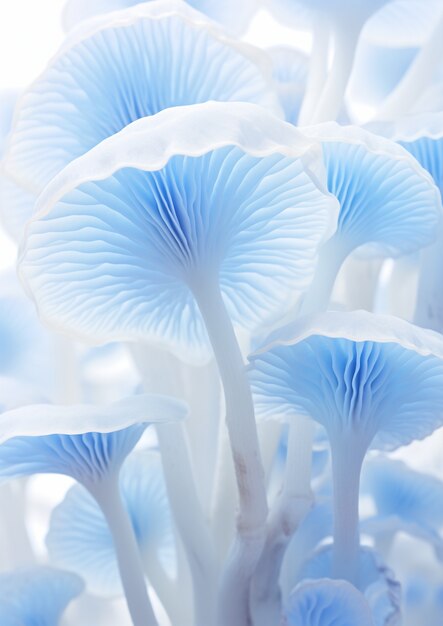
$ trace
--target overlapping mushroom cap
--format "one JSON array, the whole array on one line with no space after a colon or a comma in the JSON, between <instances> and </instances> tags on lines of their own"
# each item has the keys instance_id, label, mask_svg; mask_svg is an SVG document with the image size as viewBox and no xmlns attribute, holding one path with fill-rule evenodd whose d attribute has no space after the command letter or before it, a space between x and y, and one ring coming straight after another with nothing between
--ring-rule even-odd
<instances>
[{"instance_id":1,"label":"overlapping mushroom cap","mask_svg":"<svg viewBox=\"0 0 443 626\"><path fill-rule=\"evenodd\" d=\"M257 9L258 4L258 0L224 0L222 3L217 0L188 0L189 4L201 12L206 14L213 19L220 22L235 33L241 33L246 27L252 16ZM98 14L112 11L138 4L137 0L67 0L64 8L63 17L63 23L66 30L69 30L82 21Z\"/></svg>"},{"instance_id":2,"label":"overlapping mushroom cap","mask_svg":"<svg viewBox=\"0 0 443 626\"><path fill-rule=\"evenodd\" d=\"M49 532L46 540L51 561L59 567L75 572L84 579L90 592L107 596L122 593L120 579L111 535L103 515L95 501L83 487L76 485L70 489L62 503L57 506L52 513ZM139 547L143 556L147 573L149 578L149 566L160 561L171 571L174 567L175 549L171 515L158 453L143 451L130 456L123 466L120 479L120 489L125 507L129 514Z\"/></svg>"},{"instance_id":3,"label":"overlapping mushroom cap","mask_svg":"<svg viewBox=\"0 0 443 626\"><path fill-rule=\"evenodd\" d=\"M83 589L83 582L77 575L47 567L35 567L0 574L0 623L4 626L58 626L61 616L69 602L81 593Z\"/></svg>"},{"instance_id":4,"label":"overlapping mushroom cap","mask_svg":"<svg viewBox=\"0 0 443 626\"><path fill-rule=\"evenodd\" d=\"M43 73L21 97L16 111L13 130L5 156L4 171L9 186L2 192L5 197L4 221L14 236L20 236L20 226L32 215L32 203L27 205L23 197L24 193L37 196L53 176L72 160L135 120L158 112L169 107L205 102L209 100L254 102L280 113L280 106L272 87L270 63L260 50L230 39L213 22L181 0L165 1L159 0L138 5L128 9L95 18L74 31Z\"/></svg>"},{"instance_id":5,"label":"overlapping mushroom cap","mask_svg":"<svg viewBox=\"0 0 443 626\"><path fill-rule=\"evenodd\" d=\"M359 573L357 589L364 595L369 607L374 626L401 626L401 586L390 569L384 565L378 554L368 547L361 547L359 551ZM331 578L333 571L333 553L330 545L319 548L305 564L300 576L300 584L304 579L320 581L325 578Z\"/></svg>"},{"instance_id":6,"label":"overlapping mushroom cap","mask_svg":"<svg viewBox=\"0 0 443 626\"><path fill-rule=\"evenodd\" d=\"M322 141L325 164L328 178L328 189L339 199L340 207L337 231L335 235L336 244L348 253L359 246L369 246L371 250L385 256L397 256L411 253L431 243L434 239L437 226L441 223L443 212L438 192L428 172L413 159L406 150L391 141L360 128L351 126L342 127L332 122L305 129L307 134Z\"/></svg>"},{"instance_id":7,"label":"overlapping mushroom cap","mask_svg":"<svg viewBox=\"0 0 443 626\"><path fill-rule=\"evenodd\" d=\"M295 290L305 288L312 277L318 246L330 229L336 200L325 191L315 171L320 160L315 141L305 139L302 133L253 104L239 103L211 103L171 109L135 122L65 168L48 187L40 199L36 218L30 222L21 255L20 273L34 297L41 316L58 328L64 328L92 341L154 339L183 354L185 359L204 360L208 355L203 324L193 295L207 293L208 286L219 284L233 322L251 331L281 310L290 307L296 296Z\"/></svg>"},{"instance_id":8,"label":"overlapping mushroom cap","mask_svg":"<svg viewBox=\"0 0 443 626\"><path fill-rule=\"evenodd\" d=\"M0 476L9 477L39 473L57 473L69 475L88 486L99 483L102 478L116 473L126 457L136 444L149 422L174 420L183 418L187 411L181 402L161 396L142 394L105 406L79 405L68 406L40 405L30 405L5 412L0 417Z\"/></svg>"},{"instance_id":9,"label":"overlapping mushroom cap","mask_svg":"<svg viewBox=\"0 0 443 626\"><path fill-rule=\"evenodd\" d=\"M400 531L424 540L434 547L438 558L443 559L443 537L441 533L443 526L443 483L435 477L413 470L401 461L387 458L377 458L366 464L362 480L362 489L366 494L371 496L375 504L376 512L374 516L369 517L362 521L362 530L379 538L383 543L383 537L393 538Z\"/></svg>"},{"instance_id":10,"label":"overlapping mushroom cap","mask_svg":"<svg viewBox=\"0 0 443 626\"><path fill-rule=\"evenodd\" d=\"M364 596L347 581L339 581L327 579L322 580L312 581L300 584L292 593L287 604L283 623L287 626L334 626L340 624L340 626L374 626L370 608Z\"/></svg>"},{"instance_id":11,"label":"overlapping mushroom cap","mask_svg":"<svg viewBox=\"0 0 443 626\"><path fill-rule=\"evenodd\" d=\"M325 427L331 439L335 440L345 435L361 445L382 449L393 449L429 435L443 423L443 340L438 333L418 328L402 320L388 316L378 316L362 311L349 313L328 313L299 321L272 335L263 349L250 357L253 365L251 379L258 412L267 417L277 415L289 417L298 411L309 415Z\"/></svg>"}]
</instances>

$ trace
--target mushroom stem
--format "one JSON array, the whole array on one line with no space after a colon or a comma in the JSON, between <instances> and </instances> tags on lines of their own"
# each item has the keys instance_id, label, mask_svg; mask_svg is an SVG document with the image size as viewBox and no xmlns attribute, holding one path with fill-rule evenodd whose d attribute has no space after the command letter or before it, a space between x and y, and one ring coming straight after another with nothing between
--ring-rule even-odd
<instances>
[{"instance_id":1,"label":"mushroom stem","mask_svg":"<svg viewBox=\"0 0 443 626\"><path fill-rule=\"evenodd\" d=\"M330 38L330 30L326 21L319 14L313 33L313 38L311 56L309 66L309 71L305 93L299 115L298 124L303 125L309 124L312 117L326 78L327 72L329 44Z\"/></svg>"},{"instance_id":2,"label":"mushroom stem","mask_svg":"<svg viewBox=\"0 0 443 626\"><path fill-rule=\"evenodd\" d=\"M254 626L267 626L279 623L281 612L281 593L279 585L279 578L281 567L286 550L293 535L302 520L312 505L313 499L310 485L311 479L311 465L313 440L315 429L314 422L310 419L303 416L297 416L291 424L289 430L288 448L283 485L280 493L270 513L268 520L266 542L253 579L251 591L251 603Z\"/></svg>"},{"instance_id":3,"label":"mushroom stem","mask_svg":"<svg viewBox=\"0 0 443 626\"><path fill-rule=\"evenodd\" d=\"M359 525L359 497L361 468L365 454L366 448L362 451L361 447L354 441L347 438L337 442L336 438L331 438L334 512L333 554L332 570L334 578L347 580L358 587L360 538Z\"/></svg>"},{"instance_id":4,"label":"mushroom stem","mask_svg":"<svg viewBox=\"0 0 443 626\"><path fill-rule=\"evenodd\" d=\"M218 602L218 618L220 626L245 626L250 623L249 594L250 582L264 545L267 510L267 502L264 473L261 459L252 396L242 356L231 321L225 307L219 286L217 281L205 281L194 289L194 294L205 323L217 363L224 390L226 411L226 421L234 464L239 498L239 511L237 521L237 533L229 555L223 569Z\"/></svg>"},{"instance_id":5,"label":"mushroom stem","mask_svg":"<svg viewBox=\"0 0 443 626\"><path fill-rule=\"evenodd\" d=\"M386 99L376 113L375 119L385 119L390 120L410 112L418 97L422 95L432 79L443 55L443 13L437 22L429 39L419 52L415 58L406 74L395 89Z\"/></svg>"},{"instance_id":6,"label":"mushroom stem","mask_svg":"<svg viewBox=\"0 0 443 626\"><path fill-rule=\"evenodd\" d=\"M324 87L311 120L312 124L319 123L336 119L340 113L343 102L346 89L351 73L355 57L355 52L362 26L360 19L339 21L334 24L332 33L334 46L334 52L332 66L330 70Z\"/></svg>"},{"instance_id":7,"label":"mushroom stem","mask_svg":"<svg viewBox=\"0 0 443 626\"><path fill-rule=\"evenodd\" d=\"M420 263L419 279L414 316L414 323L422 327L427 328L441 332L443 331L443 301L441 285L441 270L443 259L443 233L439 232L438 241L421 252Z\"/></svg>"},{"instance_id":8,"label":"mushroom stem","mask_svg":"<svg viewBox=\"0 0 443 626\"><path fill-rule=\"evenodd\" d=\"M192 469L192 464L183 424L171 424L156 424L157 433L163 462L165 479L169 498L175 521L181 535L188 560L193 582L194 616L195 626L206 626L214 623L216 598L216 561L214 548L207 526L204 522L204 517L196 490Z\"/></svg>"},{"instance_id":9,"label":"mushroom stem","mask_svg":"<svg viewBox=\"0 0 443 626\"><path fill-rule=\"evenodd\" d=\"M129 516L123 504L120 493L118 481L118 475L114 475L103 481L98 485L88 486L90 493L94 497L103 513L108 525L113 539L122 585L124 590L129 611L134 626L158 626L149 598L144 575L142 559L138 547L137 542Z\"/></svg>"},{"instance_id":10,"label":"mushroom stem","mask_svg":"<svg viewBox=\"0 0 443 626\"><path fill-rule=\"evenodd\" d=\"M336 233L327 241L323 245L319 252L317 264L314 277L301 305L300 315L309 315L326 311L328 306L335 282L340 269L349 252L340 242L339 238Z\"/></svg>"}]
</instances>

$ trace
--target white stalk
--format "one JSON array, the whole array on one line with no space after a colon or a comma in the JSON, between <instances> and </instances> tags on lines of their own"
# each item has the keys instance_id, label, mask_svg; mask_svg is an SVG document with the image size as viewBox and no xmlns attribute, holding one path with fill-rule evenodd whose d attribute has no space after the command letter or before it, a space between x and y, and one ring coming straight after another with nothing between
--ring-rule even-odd
<instances>
[{"instance_id":1,"label":"white stalk","mask_svg":"<svg viewBox=\"0 0 443 626\"><path fill-rule=\"evenodd\" d=\"M348 251L340 243L340 239L339 235L335 234L329 240L325 242L320 250L314 277L301 305L300 315L309 315L321 312L326 311L328 306L338 273L344 261L348 255Z\"/></svg>"},{"instance_id":2,"label":"white stalk","mask_svg":"<svg viewBox=\"0 0 443 626\"><path fill-rule=\"evenodd\" d=\"M112 476L96 485L87 487L100 507L108 524L113 540L122 584L131 618L134 626L158 626L149 598L144 576L143 564L132 525L121 498L117 476Z\"/></svg>"},{"instance_id":3,"label":"white stalk","mask_svg":"<svg viewBox=\"0 0 443 626\"><path fill-rule=\"evenodd\" d=\"M303 518L312 506L313 500L311 489L311 477L312 449L315 430L314 422L309 418L302 416L296 416L290 425L289 430L288 447L284 478L282 489L269 515L267 526L267 533L265 545L253 579L251 597L251 603L254 626L269 626L269 624L278 624L281 618L281 593L279 585L279 577L282 563L288 545Z\"/></svg>"},{"instance_id":4,"label":"white stalk","mask_svg":"<svg viewBox=\"0 0 443 626\"><path fill-rule=\"evenodd\" d=\"M247 626L250 621L249 600L249 592L250 582L264 544L267 507L264 473L261 459L251 391L240 349L217 282L208 281L193 291L204 320L217 362L224 390L226 409L226 422L230 440L239 497L239 511L237 521L237 534L222 574L218 603L218 626Z\"/></svg>"},{"instance_id":5,"label":"white stalk","mask_svg":"<svg viewBox=\"0 0 443 626\"><path fill-rule=\"evenodd\" d=\"M305 93L299 114L298 125L306 125L310 123L312 118L326 79L328 66L328 58L330 38L330 29L326 20L322 19L321 15L317 15L316 24L313 30L313 36L311 56L309 66L309 70Z\"/></svg>"},{"instance_id":6,"label":"white stalk","mask_svg":"<svg viewBox=\"0 0 443 626\"><path fill-rule=\"evenodd\" d=\"M315 124L336 119L342 108L346 89L351 73L355 57L355 53L362 26L361 22L356 19L349 19L336 22L333 27L333 37L334 49L332 65L327 78L326 83L317 104L314 114L311 119L311 123Z\"/></svg>"},{"instance_id":7,"label":"white stalk","mask_svg":"<svg viewBox=\"0 0 443 626\"><path fill-rule=\"evenodd\" d=\"M184 424L171 423L169 424L157 424L156 427L163 464L166 484L170 503L175 521L184 545L193 581L194 615L195 626L206 626L214 623L216 599L216 561L214 548L202 510L196 489L189 449Z\"/></svg>"}]
</instances>

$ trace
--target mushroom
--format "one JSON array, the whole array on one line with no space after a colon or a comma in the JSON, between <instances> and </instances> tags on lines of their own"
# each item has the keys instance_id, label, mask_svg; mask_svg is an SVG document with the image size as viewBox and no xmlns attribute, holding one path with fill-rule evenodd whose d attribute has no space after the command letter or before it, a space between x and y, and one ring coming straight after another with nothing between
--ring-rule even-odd
<instances>
[{"instance_id":1,"label":"mushroom","mask_svg":"<svg viewBox=\"0 0 443 626\"><path fill-rule=\"evenodd\" d=\"M252 358L251 380L258 413L264 416L306 414L325 427L331 444L334 503L334 541L332 553L332 577L346 579L357 585L359 576L359 489L361 466L368 449L391 450L426 436L443 424L443 339L436 333L418 328L400 319L358 311L350 313L328 313L303 319L276 332Z\"/></svg>"},{"instance_id":2,"label":"mushroom","mask_svg":"<svg viewBox=\"0 0 443 626\"><path fill-rule=\"evenodd\" d=\"M0 621L3 626L58 626L62 615L68 604L83 591L83 581L75 574L43 566L15 570L11 572L1 572L0 577Z\"/></svg>"},{"instance_id":3,"label":"mushroom","mask_svg":"<svg viewBox=\"0 0 443 626\"><path fill-rule=\"evenodd\" d=\"M227 421L240 498L238 540L226 565L222 595L220 622L234 626L247 620L249 580L262 546L267 506L252 400L242 358L232 323L252 331L294 300L297 290L304 288L312 275L317 249L328 228L336 200L319 186L318 147L293 127L251 103L212 103L169 109L133 123L66 167L52 182L41 197L36 218L30 222L20 261L20 272L43 318L54 325L94 341L160 339L185 360L207 358L210 342L217 361L225 392Z\"/></svg>"},{"instance_id":4,"label":"mushroom","mask_svg":"<svg viewBox=\"0 0 443 626\"><path fill-rule=\"evenodd\" d=\"M407 115L394 121L373 123L369 126L374 131L399 143L414 156L421 165L432 177L441 195L443 194L443 114L440 112ZM443 303L441 297L441 275L439 269L443 261L442 254L443 229L439 227L436 232L436 242L422 251L419 266L419 276L414 321L418 325L442 332L443 328Z\"/></svg>"},{"instance_id":5,"label":"mushroom","mask_svg":"<svg viewBox=\"0 0 443 626\"><path fill-rule=\"evenodd\" d=\"M337 274L345 259L357 248L372 255L394 257L410 254L431 244L436 238L443 212L440 195L429 173L402 147L389 140L357 127L340 127L333 122L303 130L309 135L322 141L324 158L328 179L328 189L339 199L340 207L336 232L321 248L315 276L302 306L302 312L306 314L326 309Z\"/></svg>"},{"instance_id":6,"label":"mushroom","mask_svg":"<svg viewBox=\"0 0 443 626\"><path fill-rule=\"evenodd\" d=\"M380 457L366 463L362 478L362 490L373 498L376 510L375 515L361 521L361 530L375 537L376 547L387 559L393 542L397 533L402 532L426 541L433 547L439 560L443 560L443 539L441 532L443 525L443 483L435 477L413 470L401 461Z\"/></svg>"},{"instance_id":7,"label":"mushroom","mask_svg":"<svg viewBox=\"0 0 443 626\"><path fill-rule=\"evenodd\" d=\"M168 501L159 452L152 450L143 450L131 454L123 464L120 479L120 490L125 507L128 512L142 558L143 567L148 580L155 590L174 624L183 615L183 607L186 602L181 586L175 583L176 569L176 550L171 513ZM83 578L90 593L108 598L123 593L111 535L103 514L90 494L80 485L75 485L67 493L63 501L53 510L46 541L51 561L58 567L74 572Z\"/></svg>"},{"instance_id":8,"label":"mushroom","mask_svg":"<svg viewBox=\"0 0 443 626\"><path fill-rule=\"evenodd\" d=\"M87 489L100 507L107 522L112 535L123 586L134 626L155 625L156 621L146 590L141 562L133 530L119 492L118 479L120 468L124 460L136 444L149 423L182 418L186 413L184 405L169 398L145 394L124 399L108 406L75 405L71 406L40 405L30 405L4 412L0 417L1 440L0 449L0 475L4 477L24 476L39 473L57 473L71 476Z\"/></svg>"},{"instance_id":9,"label":"mushroom","mask_svg":"<svg viewBox=\"0 0 443 626\"><path fill-rule=\"evenodd\" d=\"M286 626L334 626L338 624L342 626L374 626L371 610L364 596L348 582L326 579L302 583L292 592L285 609L285 614L282 623Z\"/></svg>"},{"instance_id":10,"label":"mushroom","mask_svg":"<svg viewBox=\"0 0 443 626\"><path fill-rule=\"evenodd\" d=\"M269 58L258 49L231 39L215 24L181 0L170 0L163 2L148 2L88 21L72 33L41 75L22 95L16 108L12 132L7 145L2 169L4 178L4 223L16 239L21 237L24 224L31 215L36 198L53 176L72 160L137 119L154 114L166 108L215 100L220 101L247 101L262 105L280 114L281 110L273 86ZM35 199L29 203L29 194Z\"/></svg>"}]
</instances>

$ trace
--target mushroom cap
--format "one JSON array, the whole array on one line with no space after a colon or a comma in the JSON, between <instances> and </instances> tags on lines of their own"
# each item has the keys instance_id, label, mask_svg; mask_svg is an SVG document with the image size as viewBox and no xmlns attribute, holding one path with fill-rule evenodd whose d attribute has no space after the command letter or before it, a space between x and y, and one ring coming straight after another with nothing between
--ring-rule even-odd
<instances>
[{"instance_id":1,"label":"mushroom cap","mask_svg":"<svg viewBox=\"0 0 443 626\"><path fill-rule=\"evenodd\" d=\"M111 534L104 517L97 504L90 494L81 485L75 485L67 493L64 499L52 512L49 531L46 540L51 561L59 567L72 571L84 578L89 592L102 596L118 595L123 593ZM172 522L159 454L152 451L136 452L125 461L120 476L120 489L123 501L130 517L141 553L147 562L155 554L170 573L175 567L175 543Z\"/></svg>"},{"instance_id":2,"label":"mushroom cap","mask_svg":"<svg viewBox=\"0 0 443 626\"><path fill-rule=\"evenodd\" d=\"M5 412L0 417L1 438L3 442L0 446L0 476L9 477L39 473L57 473L69 475L84 484L91 485L119 469L123 461L136 444L149 423L181 419L187 413L183 403L166 397L144 394L125 399L108 406L76 405L70 406L30 405Z\"/></svg>"},{"instance_id":3,"label":"mushroom cap","mask_svg":"<svg viewBox=\"0 0 443 626\"><path fill-rule=\"evenodd\" d=\"M4 626L33 626L40 624L47 626L58 626L60 617L69 603L83 591L83 582L77 575L48 567L38 566L32 568L13 570L15 571L0 574L0 623Z\"/></svg>"},{"instance_id":4,"label":"mushroom cap","mask_svg":"<svg viewBox=\"0 0 443 626\"><path fill-rule=\"evenodd\" d=\"M362 490L372 497L376 508L376 515L362 520L361 527L363 531L372 534L404 532L427 541L435 548L438 558L443 558L443 538L439 534L443 526L443 482L433 476L418 472L407 466L403 461L386 458L375 458L365 464L362 477Z\"/></svg>"},{"instance_id":5,"label":"mushroom cap","mask_svg":"<svg viewBox=\"0 0 443 626\"><path fill-rule=\"evenodd\" d=\"M378 133L403 146L421 165L432 177L440 192L443 196L443 111L410 114L388 122L377 122L369 124L368 127Z\"/></svg>"},{"instance_id":6,"label":"mushroom cap","mask_svg":"<svg viewBox=\"0 0 443 626\"><path fill-rule=\"evenodd\" d=\"M362 310L349 313L331 312L300 320L272 334L262 348L251 356L251 380L257 412L264 417L282 417L288 419L295 413L307 414L325 427L331 440L335 442L351 440L366 447L389 450L425 437L443 424L443 338L438 333L419 328L405 321L389 316L375 315Z\"/></svg>"},{"instance_id":7,"label":"mushroom cap","mask_svg":"<svg viewBox=\"0 0 443 626\"><path fill-rule=\"evenodd\" d=\"M363 594L348 582L342 580L322 579L302 583L293 591L286 605L283 623L288 626L334 626L338 624L342 626L374 626L370 607Z\"/></svg>"},{"instance_id":8,"label":"mushroom cap","mask_svg":"<svg viewBox=\"0 0 443 626\"><path fill-rule=\"evenodd\" d=\"M281 110L272 82L270 62L266 55L258 49L229 38L218 26L180 0L169 0L165 2L149 2L87 21L70 35L42 74L22 95L17 106L11 135L8 142L3 169L4 175L26 192L37 196L56 173L71 161L137 119L154 114L166 108L205 102L209 100L255 102L280 114ZM32 214L32 203L26 208L17 196L17 205L10 205L4 215L5 221L19 219L16 212L26 209L20 216L22 226ZM9 192L9 200L14 200L14 194Z\"/></svg>"},{"instance_id":9,"label":"mushroom cap","mask_svg":"<svg viewBox=\"0 0 443 626\"><path fill-rule=\"evenodd\" d=\"M321 171L315 171L321 160L317 143L255 104L210 102L199 105L172 108L135 122L70 164L54 179L41 196L35 218L29 222L20 262L20 273L43 318L54 326L96 343L114 340L148 340L161 342L184 359L203 363L210 354L202 320L192 293L206 288L205 282L219 283L233 322L251 331L282 310L290 309L297 296L296 290L306 288L314 272L318 247L330 231L337 202L320 183Z\"/></svg>"},{"instance_id":10,"label":"mushroom cap","mask_svg":"<svg viewBox=\"0 0 443 626\"><path fill-rule=\"evenodd\" d=\"M401 622L401 588L392 571L384 565L379 556L371 549L367 547L360 547L358 589L365 597L370 608L374 626L399 626ZM300 575L302 580L307 579L317 580L331 577L332 571L332 546L328 545L318 549L306 563Z\"/></svg>"},{"instance_id":11,"label":"mushroom cap","mask_svg":"<svg viewBox=\"0 0 443 626\"><path fill-rule=\"evenodd\" d=\"M443 213L440 195L430 175L405 149L388 139L354 126L339 126L334 121L302 129L307 135L322 142L329 191L336 196L340 204L336 238L347 253L356 248L364 246L366 251L383 256L397 256L412 253L432 243L436 236L437 227L441 224Z\"/></svg>"},{"instance_id":12,"label":"mushroom cap","mask_svg":"<svg viewBox=\"0 0 443 626\"><path fill-rule=\"evenodd\" d=\"M233 32L240 34L244 31L258 5L258 0L223 0L223 3L218 0L188 0L188 3L196 9L206 14L211 18L221 23L227 28ZM64 29L68 32L80 22L102 13L109 13L109 12L138 4L138 0L68 0L65 4L62 18Z\"/></svg>"}]
</instances>

